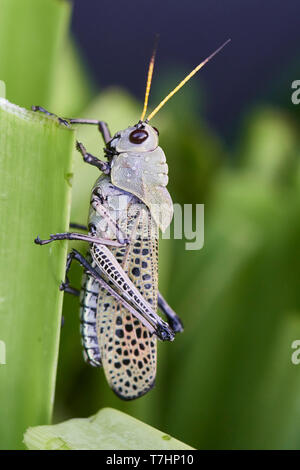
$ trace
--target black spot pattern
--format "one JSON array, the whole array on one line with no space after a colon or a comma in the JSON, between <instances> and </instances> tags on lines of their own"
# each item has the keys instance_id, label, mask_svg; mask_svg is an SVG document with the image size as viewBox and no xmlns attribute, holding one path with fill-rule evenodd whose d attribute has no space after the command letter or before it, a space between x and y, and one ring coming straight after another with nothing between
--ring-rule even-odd
<instances>
[{"instance_id":1,"label":"black spot pattern","mask_svg":"<svg viewBox=\"0 0 300 470\"><path fill-rule=\"evenodd\" d=\"M131 272L132 272L132 273L135 277L139 277L140 275L140 269L136 267L134 267Z\"/></svg>"},{"instance_id":2,"label":"black spot pattern","mask_svg":"<svg viewBox=\"0 0 300 470\"><path fill-rule=\"evenodd\" d=\"M97 323L98 341L104 369L106 377L111 387L120 398L127 400L133 399L143 395L154 386L156 372L156 340L142 324L139 320L113 298L100 287L97 310ZM128 238L132 237L136 234L135 242L129 245L124 249L109 247L112 253L141 293L147 302L151 301L153 310L157 311L157 254L158 248L157 239L153 239L153 233L157 233L157 228L154 229L150 214L143 204L139 204L139 212L135 208L132 215L129 210L127 231L121 226L122 232L127 234ZM109 303L110 307L105 310L104 303ZM109 267L113 276L114 272L113 267ZM113 349L108 349L111 343ZM146 284L151 286L146 288ZM104 235L99 233L98 236Z\"/></svg>"}]
</instances>

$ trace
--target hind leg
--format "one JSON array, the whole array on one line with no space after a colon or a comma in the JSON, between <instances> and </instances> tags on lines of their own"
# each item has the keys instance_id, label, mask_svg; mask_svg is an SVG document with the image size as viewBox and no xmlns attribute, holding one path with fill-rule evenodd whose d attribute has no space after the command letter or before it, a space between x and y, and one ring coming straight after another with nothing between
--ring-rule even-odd
<instances>
[{"instance_id":1,"label":"hind leg","mask_svg":"<svg viewBox=\"0 0 300 470\"><path fill-rule=\"evenodd\" d=\"M182 332L184 330L182 321L172 308L170 307L164 298L159 291L158 296L158 305L162 312L166 315L168 323L171 327L175 333Z\"/></svg>"}]
</instances>

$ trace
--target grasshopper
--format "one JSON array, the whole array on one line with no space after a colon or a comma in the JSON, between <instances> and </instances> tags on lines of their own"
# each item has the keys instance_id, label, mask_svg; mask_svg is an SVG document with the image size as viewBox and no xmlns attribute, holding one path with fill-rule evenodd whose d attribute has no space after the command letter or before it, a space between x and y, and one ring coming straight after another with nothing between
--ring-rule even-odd
<instances>
[{"instance_id":1,"label":"grasshopper","mask_svg":"<svg viewBox=\"0 0 300 470\"><path fill-rule=\"evenodd\" d=\"M92 189L87 234L72 232L54 234L44 241L37 237L35 243L42 245L58 240L82 240L87 242L89 247L86 257L74 249L68 254L65 279L60 286L60 290L80 296L80 311L82 342L86 361L94 367L103 366L106 378L111 388L121 399L131 400L142 396L154 386L156 374L156 339L172 341L176 333L184 331L182 322L158 290L158 246L159 228L163 231L171 224L173 212L172 200L166 187L168 182L168 168L165 155L158 143L158 131L148 123L167 101L202 67L230 41L228 40L212 54L197 66L154 110L145 120L153 72L156 47L149 63L143 112L138 123L118 132L112 138L106 122L96 120L60 118L39 106L32 106L33 110L56 116L60 123L67 126L78 124L97 125L105 144L104 153L108 161L102 161L88 152L82 143L77 142L77 148L85 162L98 168L102 173ZM84 269L80 293L70 285L68 274L73 259L78 261ZM167 323L157 313L158 308L166 315ZM74 228L86 228L76 224L70 224Z\"/></svg>"}]
</instances>

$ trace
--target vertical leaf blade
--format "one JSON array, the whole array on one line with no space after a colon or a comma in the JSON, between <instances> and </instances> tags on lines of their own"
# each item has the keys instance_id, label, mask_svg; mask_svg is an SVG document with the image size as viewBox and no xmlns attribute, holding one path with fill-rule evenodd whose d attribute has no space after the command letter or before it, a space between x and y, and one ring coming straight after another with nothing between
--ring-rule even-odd
<instances>
[{"instance_id":1,"label":"vertical leaf blade","mask_svg":"<svg viewBox=\"0 0 300 470\"><path fill-rule=\"evenodd\" d=\"M7 98L11 101L23 106L29 107L33 104L47 106L53 90L55 75L55 66L60 52L60 48L68 26L71 7L70 3L64 0L28 0L24 3L17 0L0 0L0 79L5 81L7 86Z\"/></svg>"},{"instance_id":2,"label":"vertical leaf blade","mask_svg":"<svg viewBox=\"0 0 300 470\"><path fill-rule=\"evenodd\" d=\"M42 247L36 245L32 242L38 233L45 238L51 233L67 230L69 221L71 187L69 182L74 142L74 133L68 129L58 125L56 121L18 107L1 98L0 103L0 126L1 130L0 143L0 218L2 226L0 233L0 338L6 345L6 365L0 365L0 403L5 404L0 407L0 446L5 449L21 447L23 431L29 426L49 423L53 404L61 317L62 295L58 288L59 282L63 279L67 245L64 241Z\"/></svg>"}]
</instances>

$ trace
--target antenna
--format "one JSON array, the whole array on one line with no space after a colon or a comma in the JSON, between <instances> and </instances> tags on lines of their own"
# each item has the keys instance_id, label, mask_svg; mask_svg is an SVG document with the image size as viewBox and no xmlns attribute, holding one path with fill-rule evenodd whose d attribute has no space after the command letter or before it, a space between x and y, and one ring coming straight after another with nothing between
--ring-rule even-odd
<instances>
[{"instance_id":1,"label":"antenna","mask_svg":"<svg viewBox=\"0 0 300 470\"><path fill-rule=\"evenodd\" d=\"M154 67L155 58L156 54L159 37L158 33L157 35L156 33L155 39L154 46L151 58L149 63L146 87L143 110L141 116L140 121L143 121L144 118L146 113L148 104L149 96L151 85Z\"/></svg>"},{"instance_id":2,"label":"antenna","mask_svg":"<svg viewBox=\"0 0 300 470\"><path fill-rule=\"evenodd\" d=\"M225 42L209 56L202 62L197 66L174 88L159 104L152 112L148 117L146 121L150 121L154 116L176 92L186 84L203 66L219 52L232 40L230 39L229 39Z\"/></svg>"}]
</instances>

